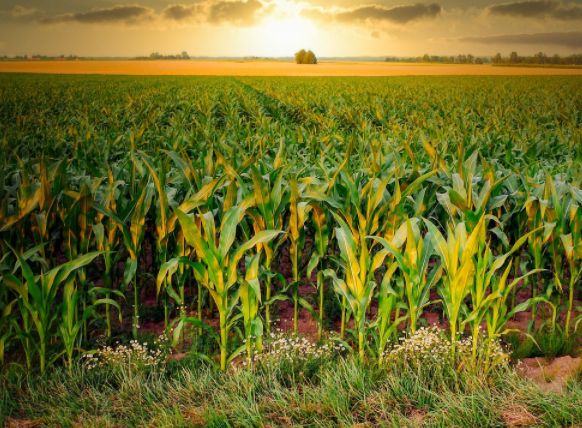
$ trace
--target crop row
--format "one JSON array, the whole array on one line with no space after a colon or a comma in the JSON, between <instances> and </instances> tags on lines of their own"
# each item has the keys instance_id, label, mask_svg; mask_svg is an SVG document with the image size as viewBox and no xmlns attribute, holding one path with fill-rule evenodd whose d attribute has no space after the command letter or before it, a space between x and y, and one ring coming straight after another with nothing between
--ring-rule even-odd
<instances>
[{"instance_id":1,"label":"crop row","mask_svg":"<svg viewBox=\"0 0 582 428\"><path fill-rule=\"evenodd\" d=\"M183 343L186 325L218 341L222 370L239 355L261 352L263 334L270 332L276 303L288 299L294 306L294 330L302 307L318 322L320 339L326 319L324 300L339 297L342 312L339 339L350 343L363 360L367 354L380 359L403 327L415 333L425 309L439 305L449 324L452 353L459 333L472 335L474 360L480 343L492 344L506 332L505 325L515 314L531 309L532 329L540 318L545 328L574 336L579 320L575 305L582 263L582 193L580 159L582 80L575 78L340 79L47 77L0 76L0 127L3 149L0 159L0 358L4 363L6 351L23 351L28 368L44 368L61 355L71 367L82 341L100 333L112 336L113 316L132 303L132 334L137 340L146 289L152 277L158 304L164 308L165 325L176 344ZM300 284L313 278L318 297L310 302L300 292ZM218 330L204 323L203 310L218 310ZM521 288L529 290L529 298L521 303L516 296ZM230 344L236 334L245 339L236 350ZM290 260L291 272L279 270L283 258Z\"/></svg>"}]
</instances>

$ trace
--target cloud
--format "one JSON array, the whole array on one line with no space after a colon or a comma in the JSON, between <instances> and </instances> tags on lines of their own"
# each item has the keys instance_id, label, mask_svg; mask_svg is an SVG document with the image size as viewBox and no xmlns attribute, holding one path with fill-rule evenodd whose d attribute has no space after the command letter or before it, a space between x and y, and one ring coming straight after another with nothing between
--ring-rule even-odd
<instances>
[{"instance_id":1,"label":"cloud","mask_svg":"<svg viewBox=\"0 0 582 428\"><path fill-rule=\"evenodd\" d=\"M550 19L565 21L569 21L582 20L582 6L574 4L566 7L560 0L528 0L519 2L498 4L488 7L486 10L490 15L519 18Z\"/></svg>"},{"instance_id":2,"label":"cloud","mask_svg":"<svg viewBox=\"0 0 582 428\"><path fill-rule=\"evenodd\" d=\"M203 2L188 5L182 4L176 4L167 6L162 13L163 17L168 20L180 23L191 22L206 22L217 25L225 23L229 23L242 26L247 26L255 24L260 16L260 12L265 10L265 5L257 0L248 0L244 1L238 0L231 1L221 0L208 0Z\"/></svg>"},{"instance_id":3,"label":"cloud","mask_svg":"<svg viewBox=\"0 0 582 428\"><path fill-rule=\"evenodd\" d=\"M0 19L5 20L7 19L24 22L34 19L32 15L38 14L39 10L35 8L26 8L20 5L16 5L10 10L0 10Z\"/></svg>"},{"instance_id":4,"label":"cloud","mask_svg":"<svg viewBox=\"0 0 582 428\"><path fill-rule=\"evenodd\" d=\"M198 3L188 4L170 4L159 14L152 9L138 4L128 5L118 5L108 8L97 8L83 13L69 13L45 17L38 21L43 25L53 25L67 23L90 24L112 24L130 26L151 25L155 23L162 27L167 24L180 24L184 25L202 23L217 25L228 23L241 26L247 26L255 24L270 7L258 0L205 0Z\"/></svg>"},{"instance_id":5,"label":"cloud","mask_svg":"<svg viewBox=\"0 0 582 428\"><path fill-rule=\"evenodd\" d=\"M441 13L442 9L440 5L436 3L431 4L417 3L418 4L401 5L388 8L383 6L374 4L361 6L349 9L338 10L334 10L319 8L304 9L300 14L311 19L326 22L351 23L381 22L401 25L420 20L435 18Z\"/></svg>"},{"instance_id":6,"label":"cloud","mask_svg":"<svg viewBox=\"0 0 582 428\"><path fill-rule=\"evenodd\" d=\"M456 41L470 43L475 43L493 45L499 44L522 45L548 45L557 46L575 49L576 48L582 48L582 31L572 31L570 32L552 32L538 33L512 34L488 36L471 36L454 39Z\"/></svg>"},{"instance_id":7,"label":"cloud","mask_svg":"<svg viewBox=\"0 0 582 428\"><path fill-rule=\"evenodd\" d=\"M154 18L154 13L153 9L136 4L132 5L117 5L110 8L98 8L82 13L70 13L42 18L39 22L46 25L51 25L65 23L98 24L110 24L137 25L151 22Z\"/></svg>"},{"instance_id":8,"label":"cloud","mask_svg":"<svg viewBox=\"0 0 582 428\"><path fill-rule=\"evenodd\" d=\"M34 8L30 8L28 9L22 6L18 5L15 5L11 12L11 16L18 18L28 16L33 14L37 12L38 10Z\"/></svg>"}]
</instances>

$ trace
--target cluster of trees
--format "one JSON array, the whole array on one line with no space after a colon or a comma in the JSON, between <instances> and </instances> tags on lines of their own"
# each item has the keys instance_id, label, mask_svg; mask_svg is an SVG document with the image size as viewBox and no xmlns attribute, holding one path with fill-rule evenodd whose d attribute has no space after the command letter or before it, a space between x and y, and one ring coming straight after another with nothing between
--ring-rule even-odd
<instances>
[{"instance_id":1,"label":"cluster of trees","mask_svg":"<svg viewBox=\"0 0 582 428\"><path fill-rule=\"evenodd\" d=\"M30 56L26 55L17 55L13 57L9 57L5 55L4 56L0 56L0 60L76 60L81 58L75 55L71 55L65 56L64 54L57 56L48 56L39 54Z\"/></svg>"},{"instance_id":2,"label":"cluster of trees","mask_svg":"<svg viewBox=\"0 0 582 428\"><path fill-rule=\"evenodd\" d=\"M152 53L147 57L137 57L133 59L142 60L179 60L181 59L188 60L191 58L190 57L186 51L184 51L180 54L172 55L162 55L157 52Z\"/></svg>"},{"instance_id":3,"label":"cluster of trees","mask_svg":"<svg viewBox=\"0 0 582 428\"><path fill-rule=\"evenodd\" d=\"M310 50L306 52L303 48L302 50L301 50L295 54L295 60L297 64L317 64L317 59L314 53Z\"/></svg>"},{"instance_id":4,"label":"cluster of trees","mask_svg":"<svg viewBox=\"0 0 582 428\"><path fill-rule=\"evenodd\" d=\"M426 54L421 57L386 57L385 62L392 62L443 63L472 64L482 64L486 63L501 64L538 64L561 65L582 65L582 54L578 54L562 57L558 54L554 54L553 56L549 56L542 52L540 52L532 56L520 56L515 52L511 52L508 57L503 57L499 52L493 57L475 57L471 54L462 54L455 56L433 56Z\"/></svg>"},{"instance_id":5,"label":"cluster of trees","mask_svg":"<svg viewBox=\"0 0 582 428\"><path fill-rule=\"evenodd\" d=\"M251 56L247 56L242 59L247 60L273 60L276 58L269 57L265 57Z\"/></svg>"},{"instance_id":6,"label":"cluster of trees","mask_svg":"<svg viewBox=\"0 0 582 428\"><path fill-rule=\"evenodd\" d=\"M508 57L504 57L498 52L492 59L493 64L541 64L564 65L582 65L582 54L576 54L564 57L562 57L558 54L555 54L551 57L542 52L539 52L532 56L519 56L514 50Z\"/></svg>"},{"instance_id":7,"label":"cluster of trees","mask_svg":"<svg viewBox=\"0 0 582 428\"><path fill-rule=\"evenodd\" d=\"M405 62L428 63L442 63L475 64L481 64L490 62L490 58L483 58L475 57L471 54L461 54L457 56L433 56L426 54L421 57L404 57L400 58L396 57L388 57L384 60L387 62Z\"/></svg>"}]
</instances>

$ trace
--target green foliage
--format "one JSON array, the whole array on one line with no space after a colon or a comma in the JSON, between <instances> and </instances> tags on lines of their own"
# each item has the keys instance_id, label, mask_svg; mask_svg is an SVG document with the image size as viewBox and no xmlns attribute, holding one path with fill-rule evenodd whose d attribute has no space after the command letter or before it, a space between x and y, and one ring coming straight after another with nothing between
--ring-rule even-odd
<instances>
[{"instance_id":1,"label":"green foliage","mask_svg":"<svg viewBox=\"0 0 582 428\"><path fill-rule=\"evenodd\" d=\"M438 372L431 367L419 372L415 367L395 361L381 368L360 364L352 358L332 354L312 359L279 360L268 366L259 366L254 370L233 370L227 373L211 370L189 359L168 363L165 370L124 370L119 363L116 370L87 370L86 366L76 366L72 372L56 367L42 376L31 376L13 367L0 377L0 422L6 425L42 420L42 424L48 426L100 425L137 427L152 424L159 426L268 426L278 427L315 424L327 427L369 424L392 427L414 426L506 426L516 420L533 422L537 426L567 426L581 424L582 388L577 381L569 382L564 392L544 391L531 382L523 379L511 370L501 370L487 378L448 365Z\"/></svg>"},{"instance_id":2,"label":"green foliage","mask_svg":"<svg viewBox=\"0 0 582 428\"><path fill-rule=\"evenodd\" d=\"M25 363L31 371L64 361L73 370L81 345L101 334L130 330L139 339L141 325L155 318L143 301L155 295L158 313L176 350L224 368L244 352L248 360L261 353L262 341L271 330L272 307L291 297L296 331L300 314L308 314L318 325L318 339L325 337L324 326L337 316L333 305L340 301L340 338L345 346L357 349L361 363L380 357L402 325L413 330L441 305L453 340L469 326L475 347L509 333L506 324L517 313L532 308L532 321L547 321L554 335L577 336L581 259L580 239L581 169L580 112L582 82L578 77L332 78L311 79L191 77L32 76L0 75L0 363ZM309 303L301 286L313 277L318 297ZM563 345L544 338L548 357ZM118 326L110 311L118 306L125 315ZM527 289L532 298L523 303L521 289ZM74 265L66 278L58 276Z\"/></svg>"},{"instance_id":3,"label":"green foliage","mask_svg":"<svg viewBox=\"0 0 582 428\"><path fill-rule=\"evenodd\" d=\"M306 52L306 51L302 49L295 54L295 62L298 64L317 64L317 59L314 53L310 50Z\"/></svg>"}]
</instances>

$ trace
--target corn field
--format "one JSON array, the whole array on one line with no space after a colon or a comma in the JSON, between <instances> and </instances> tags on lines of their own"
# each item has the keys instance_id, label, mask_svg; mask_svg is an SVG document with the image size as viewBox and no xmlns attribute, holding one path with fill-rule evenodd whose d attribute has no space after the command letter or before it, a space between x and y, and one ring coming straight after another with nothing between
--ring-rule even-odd
<instances>
[{"instance_id":1,"label":"corn field","mask_svg":"<svg viewBox=\"0 0 582 428\"><path fill-rule=\"evenodd\" d=\"M317 338L332 334L362 360L378 360L404 329L414 334L431 310L447 322L452 354L458 335L472 336L475 360L477 344L492 343L508 333L507 323L523 311L531 319L528 330L543 327L576 337L582 309L579 305L582 262L582 79L575 77L298 78L128 77L1 75L0 84L0 365L18 361L29 369L43 371L52 364L73 365L96 336L114 337L124 331L139 340L148 314L157 308L175 347L188 352L192 335L216 341L216 353L200 354L201 359L222 369L260 353L283 304L293 308L293 330L305 316L318 325ZM330 333L326 304L334 299L340 306L336 332Z\"/></svg>"}]
</instances>

